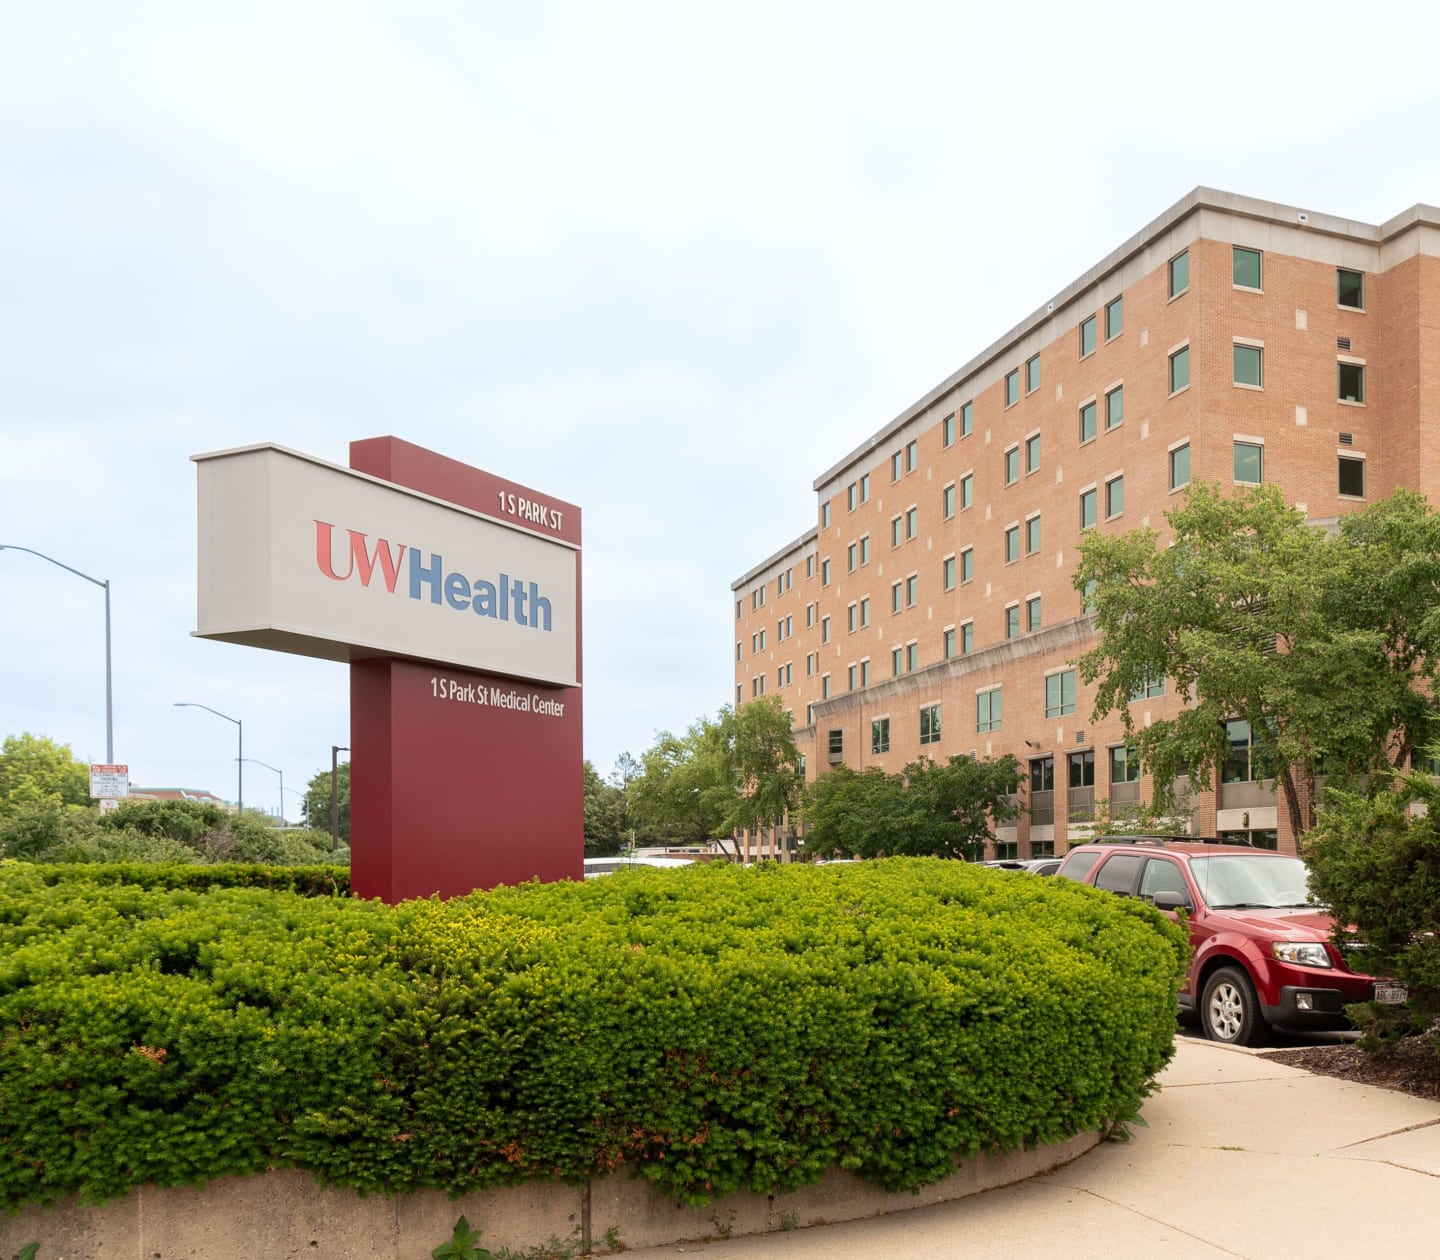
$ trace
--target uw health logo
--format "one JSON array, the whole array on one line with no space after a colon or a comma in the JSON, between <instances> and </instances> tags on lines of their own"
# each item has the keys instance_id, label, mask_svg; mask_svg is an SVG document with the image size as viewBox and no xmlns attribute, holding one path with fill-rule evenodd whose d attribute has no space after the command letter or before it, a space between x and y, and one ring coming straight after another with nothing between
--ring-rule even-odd
<instances>
[{"instance_id":1,"label":"uw health logo","mask_svg":"<svg viewBox=\"0 0 1440 1260\"><path fill-rule=\"evenodd\" d=\"M493 578L472 579L461 572L447 571L443 556L431 552L427 561L419 549L377 537L372 544L365 533L347 528L340 548L343 558L336 564L336 526L316 519L316 564L323 576L335 582L357 581L368 590L376 580L388 595L401 595L420 601L547 632L553 630L551 605L536 583L500 572Z\"/></svg>"}]
</instances>

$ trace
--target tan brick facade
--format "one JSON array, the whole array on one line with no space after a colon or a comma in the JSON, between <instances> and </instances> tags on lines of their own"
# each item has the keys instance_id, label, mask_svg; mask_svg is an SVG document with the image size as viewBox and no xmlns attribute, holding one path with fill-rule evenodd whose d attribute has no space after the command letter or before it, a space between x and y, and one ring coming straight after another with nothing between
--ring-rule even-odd
<instances>
[{"instance_id":1,"label":"tan brick facade","mask_svg":"<svg viewBox=\"0 0 1440 1260\"><path fill-rule=\"evenodd\" d=\"M1124 743L1119 717L1090 723L1093 690L1075 682L1073 713L1063 681L1046 684L1085 648L1092 630L1070 581L1082 535L1082 498L1100 530L1165 529L1163 516L1184 486L1171 487L1174 451L1188 446L1189 479L1234 484L1239 442L1245 461L1319 522L1406 488L1440 487L1440 211L1420 205L1379 228L1199 188L815 481L817 526L734 582L735 702L778 693L792 713L811 780L835 762L894 771L921 755L1014 753L1024 765L1053 757L1053 823L1045 823L1046 797L1021 793L1034 812L996 838L1023 857L1082 838L1089 802L1136 795L1135 784L1111 785L1110 750ZM1193 801L1195 830L1277 831L1280 848L1294 850L1282 809L1263 785L1237 782ZM1179 702L1169 685L1164 693L1131 703L1138 723L1170 715ZM1361 276L1361 307L1339 302L1341 270ZM1086 752L1093 756L1093 787L1070 791L1071 759L1083 784ZM1341 460L1350 478L1363 474L1363 495L1340 494ZM1341 384L1363 388L1363 401L1340 401ZM751 837L749 851L771 853L776 839ZM1188 361L1188 382L1172 390L1172 373ZM1236 384L1236 375L1258 371L1260 385Z\"/></svg>"}]
</instances>

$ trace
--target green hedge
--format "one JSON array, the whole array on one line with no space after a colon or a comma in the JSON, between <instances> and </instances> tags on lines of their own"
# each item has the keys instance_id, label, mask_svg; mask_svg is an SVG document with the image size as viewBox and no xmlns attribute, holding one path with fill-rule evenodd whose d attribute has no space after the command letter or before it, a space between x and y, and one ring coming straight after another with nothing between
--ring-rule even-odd
<instances>
[{"instance_id":1,"label":"green hedge","mask_svg":"<svg viewBox=\"0 0 1440 1260\"><path fill-rule=\"evenodd\" d=\"M1173 1048L1176 983L1186 948L1181 931L1145 906L1075 885L926 858L848 866L634 870L588 883L533 884L454 900L383 904L246 888L166 889L66 878L14 863L0 868L0 1199L10 1207L76 1192L98 1201L144 1182L178 1184L292 1164L328 1183L390 1193L434 1186L453 1193L534 1179L580 1180L627 1164L687 1203L740 1189L768 1193L811 1183L835 1163L893 1191L945 1177L957 1157L1051 1143L1132 1115Z\"/></svg>"},{"instance_id":2,"label":"green hedge","mask_svg":"<svg viewBox=\"0 0 1440 1260\"><path fill-rule=\"evenodd\" d=\"M346 896L350 888L350 872L347 866L274 866L240 863L194 864L188 863L113 862L109 863L62 863L27 867L46 885L65 883L122 884L147 889L188 889L200 891L227 888L258 888L279 891L291 891L307 896ZM0 861L0 869L15 866Z\"/></svg>"}]
</instances>

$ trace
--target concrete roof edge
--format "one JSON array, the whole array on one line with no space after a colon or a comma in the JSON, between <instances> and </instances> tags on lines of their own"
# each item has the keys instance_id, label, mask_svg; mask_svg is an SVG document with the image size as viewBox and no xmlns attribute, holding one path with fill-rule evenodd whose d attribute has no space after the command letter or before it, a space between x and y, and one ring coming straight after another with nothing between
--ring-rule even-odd
<instances>
[{"instance_id":1,"label":"concrete roof edge","mask_svg":"<svg viewBox=\"0 0 1440 1260\"><path fill-rule=\"evenodd\" d=\"M818 527L813 527L778 550L731 584L731 591L737 591L755 579L760 573L791 553L799 550L812 540L818 540Z\"/></svg>"},{"instance_id":2,"label":"concrete roof edge","mask_svg":"<svg viewBox=\"0 0 1440 1260\"><path fill-rule=\"evenodd\" d=\"M1086 289L1094 285L1193 213L1207 209L1258 220L1297 223L1303 213L1308 230L1378 242L1420 223L1440 225L1440 209L1421 203L1379 227L1373 225L1236 194L1198 185L1048 301L1018 323L814 480L812 488L815 492L866 456L869 452L993 360Z\"/></svg>"}]
</instances>

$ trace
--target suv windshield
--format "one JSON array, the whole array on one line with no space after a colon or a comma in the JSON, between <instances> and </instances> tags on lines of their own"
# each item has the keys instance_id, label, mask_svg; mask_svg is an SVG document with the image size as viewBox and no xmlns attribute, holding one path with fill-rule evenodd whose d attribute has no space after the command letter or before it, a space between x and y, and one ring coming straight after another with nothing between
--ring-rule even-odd
<instances>
[{"instance_id":1,"label":"suv windshield","mask_svg":"<svg viewBox=\"0 0 1440 1260\"><path fill-rule=\"evenodd\" d=\"M1296 908L1315 905L1308 891L1308 874L1302 859L1290 857L1257 857L1234 855L1192 857L1189 867L1209 909Z\"/></svg>"}]
</instances>

